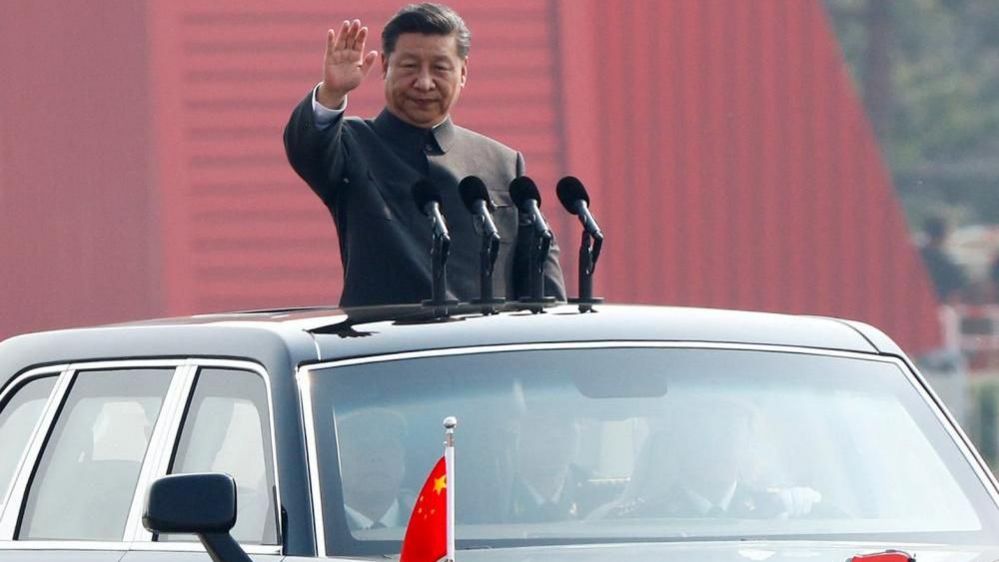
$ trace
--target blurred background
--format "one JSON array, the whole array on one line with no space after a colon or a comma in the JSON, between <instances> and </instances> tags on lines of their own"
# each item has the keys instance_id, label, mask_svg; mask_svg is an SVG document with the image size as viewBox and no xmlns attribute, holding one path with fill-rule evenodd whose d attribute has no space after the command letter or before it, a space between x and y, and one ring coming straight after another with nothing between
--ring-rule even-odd
<instances>
[{"instance_id":1,"label":"blurred background","mask_svg":"<svg viewBox=\"0 0 999 562\"><path fill-rule=\"evenodd\" d=\"M993 463L999 449L999 304L999 9L989 0L451 0L473 31L469 83L455 112L455 121L523 151L559 239L570 293L574 293L579 226L556 203L553 185L566 173L582 178L608 239L597 272L597 291L611 301L736 308L847 317L878 325L917 358ZM360 18L376 34L402 2L291 0L0 0L0 333L0 338L27 331L181 314L336 303L342 279L334 227L327 211L286 163L280 134L293 106L319 81L326 30L347 18ZM349 113L374 117L383 103L378 71L349 100Z\"/></svg>"}]
</instances>

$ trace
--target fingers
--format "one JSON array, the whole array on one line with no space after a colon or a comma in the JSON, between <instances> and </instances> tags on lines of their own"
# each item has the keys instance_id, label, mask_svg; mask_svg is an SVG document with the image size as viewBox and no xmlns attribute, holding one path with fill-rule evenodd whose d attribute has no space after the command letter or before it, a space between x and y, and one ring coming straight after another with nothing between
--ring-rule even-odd
<instances>
[{"instance_id":1,"label":"fingers","mask_svg":"<svg viewBox=\"0 0 999 562\"><path fill-rule=\"evenodd\" d=\"M361 68L362 73L366 76L372 67L377 58L378 52L376 51L370 51L364 58L362 63Z\"/></svg>"},{"instance_id":2,"label":"fingers","mask_svg":"<svg viewBox=\"0 0 999 562\"><path fill-rule=\"evenodd\" d=\"M333 29L329 29L327 37L326 56L329 57L333 53L337 37Z\"/></svg>"},{"instance_id":3,"label":"fingers","mask_svg":"<svg viewBox=\"0 0 999 562\"><path fill-rule=\"evenodd\" d=\"M350 22L345 20L341 25L340 28L335 45L334 46L334 50L344 49L346 46L347 37L349 32L350 26Z\"/></svg>"},{"instance_id":4,"label":"fingers","mask_svg":"<svg viewBox=\"0 0 999 562\"><path fill-rule=\"evenodd\" d=\"M346 49L351 50L356 50L356 43L357 35L360 29L360 24L359 20L354 19L350 24L347 34L345 44Z\"/></svg>"},{"instance_id":5,"label":"fingers","mask_svg":"<svg viewBox=\"0 0 999 562\"><path fill-rule=\"evenodd\" d=\"M334 49L339 50L360 50L367 35L367 27L362 27L359 20L356 19L352 21L344 21L341 25L340 29Z\"/></svg>"},{"instance_id":6,"label":"fingers","mask_svg":"<svg viewBox=\"0 0 999 562\"><path fill-rule=\"evenodd\" d=\"M340 25L338 33L329 28L327 36L326 64L336 64L351 63L359 65L365 74L369 71L374 62L376 53L363 54L364 48L368 34L368 28L362 26L360 20L356 19L351 21L346 20Z\"/></svg>"},{"instance_id":7,"label":"fingers","mask_svg":"<svg viewBox=\"0 0 999 562\"><path fill-rule=\"evenodd\" d=\"M360 28L356 36L353 48L359 51L363 51L365 44L368 32L368 27L360 27ZM358 26L360 23L358 20Z\"/></svg>"}]
</instances>

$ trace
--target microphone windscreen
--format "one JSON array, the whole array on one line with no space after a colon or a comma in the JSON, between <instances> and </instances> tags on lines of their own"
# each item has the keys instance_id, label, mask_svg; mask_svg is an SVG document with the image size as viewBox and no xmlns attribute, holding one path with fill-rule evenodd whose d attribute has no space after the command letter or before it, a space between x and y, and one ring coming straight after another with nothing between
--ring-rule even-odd
<instances>
[{"instance_id":1,"label":"microphone windscreen","mask_svg":"<svg viewBox=\"0 0 999 562\"><path fill-rule=\"evenodd\" d=\"M587 191L580 180L572 176L566 176L559 181L556 189L558 198L567 211L573 214L577 214L578 210L576 203L580 200L584 200L589 207L590 202Z\"/></svg>"},{"instance_id":2,"label":"microphone windscreen","mask_svg":"<svg viewBox=\"0 0 999 562\"><path fill-rule=\"evenodd\" d=\"M534 181L525 175L514 179L510 185L510 194L514 203L519 209L524 210L524 206L528 200L535 200L540 208L541 204L541 197L538 189Z\"/></svg>"},{"instance_id":3,"label":"microphone windscreen","mask_svg":"<svg viewBox=\"0 0 999 562\"><path fill-rule=\"evenodd\" d=\"M420 179L412 186L412 193L415 204L422 214L427 214L426 205L431 202L437 202L439 205L442 201L439 189L427 179Z\"/></svg>"},{"instance_id":4,"label":"microphone windscreen","mask_svg":"<svg viewBox=\"0 0 999 562\"><path fill-rule=\"evenodd\" d=\"M483 200L491 211L494 207L487 188L483 180L476 176L468 176L461 180L458 186L458 190L461 198L465 206L471 213L475 213L474 205L476 201Z\"/></svg>"}]
</instances>

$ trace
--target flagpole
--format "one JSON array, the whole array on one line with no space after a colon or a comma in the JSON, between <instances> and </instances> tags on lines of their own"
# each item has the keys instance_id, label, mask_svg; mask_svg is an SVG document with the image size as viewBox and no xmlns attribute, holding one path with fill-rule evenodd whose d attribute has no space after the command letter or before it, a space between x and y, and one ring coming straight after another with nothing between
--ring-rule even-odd
<instances>
[{"instance_id":1,"label":"flagpole","mask_svg":"<svg viewBox=\"0 0 999 562\"><path fill-rule=\"evenodd\" d=\"M447 504L446 519L447 562L455 562L455 485L454 472L455 468L454 445L454 430L457 425L457 418L450 416L443 420L445 431L445 453L446 497Z\"/></svg>"}]
</instances>

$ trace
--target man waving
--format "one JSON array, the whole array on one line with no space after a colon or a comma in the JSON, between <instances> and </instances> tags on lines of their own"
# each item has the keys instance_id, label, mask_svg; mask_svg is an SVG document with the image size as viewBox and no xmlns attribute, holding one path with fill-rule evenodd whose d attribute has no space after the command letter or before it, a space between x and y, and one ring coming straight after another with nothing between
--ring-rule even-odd
<instances>
[{"instance_id":1,"label":"man waving","mask_svg":"<svg viewBox=\"0 0 999 562\"><path fill-rule=\"evenodd\" d=\"M496 206L493 216L502 239L494 277L494 293L511 299L527 294L530 218L520 218L507 192L510 181L524 173L523 155L492 139L453 124L449 114L467 80L470 33L461 18L449 7L426 3L404 7L383 27L381 52L364 52L368 31L358 20L344 21L338 31L329 30L321 83L296 107L285 130L285 146L290 163L329 209L337 228L344 279L341 306L420 302L431 295L430 230L424 217L411 198L411 187L419 179L428 179L440 188L452 240L448 276L449 298L467 301L478 297L479 241L471 215L465 210L457 190L458 181L471 174L483 179ZM345 117L349 93L359 86L379 60L385 93L385 108L374 120ZM564 300L566 293L554 243L545 270L546 294Z\"/></svg>"}]
</instances>

